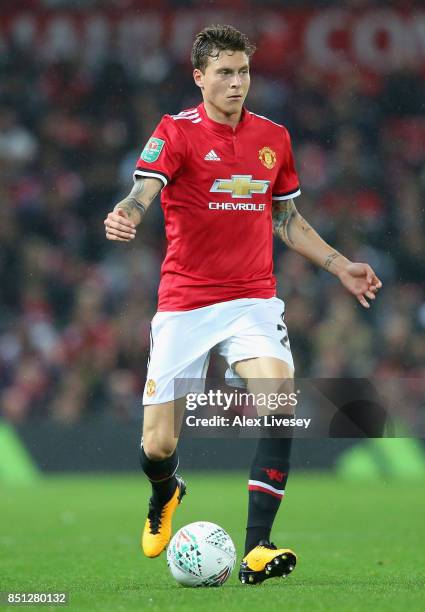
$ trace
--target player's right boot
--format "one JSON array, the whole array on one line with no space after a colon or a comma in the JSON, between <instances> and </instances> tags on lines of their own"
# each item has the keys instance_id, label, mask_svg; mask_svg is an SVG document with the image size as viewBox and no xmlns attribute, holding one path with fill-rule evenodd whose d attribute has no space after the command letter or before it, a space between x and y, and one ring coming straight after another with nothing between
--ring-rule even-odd
<instances>
[{"instance_id":1,"label":"player's right boot","mask_svg":"<svg viewBox=\"0 0 425 612\"><path fill-rule=\"evenodd\" d=\"M150 499L148 515L142 536L141 546L143 551L146 556L151 558L159 556L166 548L171 538L172 532L172 517L177 507L186 493L186 485L183 479L176 475L177 485L172 497L165 505L159 505L153 502L153 498Z\"/></svg>"},{"instance_id":2,"label":"player's right boot","mask_svg":"<svg viewBox=\"0 0 425 612\"><path fill-rule=\"evenodd\" d=\"M239 579L242 584L255 584L262 583L264 580L275 577L285 577L289 575L295 567L297 560L295 553L289 549L277 549L275 545L266 540L261 540L243 559L240 566Z\"/></svg>"}]
</instances>

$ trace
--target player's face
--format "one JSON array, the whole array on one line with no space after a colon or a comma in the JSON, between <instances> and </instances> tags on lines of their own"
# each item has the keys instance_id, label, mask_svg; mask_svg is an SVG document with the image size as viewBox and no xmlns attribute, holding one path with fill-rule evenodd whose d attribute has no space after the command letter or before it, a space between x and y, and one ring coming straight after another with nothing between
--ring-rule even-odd
<instances>
[{"instance_id":1,"label":"player's face","mask_svg":"<svg viewBox=\"0 0 425 612\"><path fill-rule=\"evenodd\" d=\"M247 55L241 51L221 51L217 58L209 58L207 66L204 73L195 69L194 74L195 82L202 90L205 103L211 106L217 111L227 116L235 115L240 113L250 86L249 59Z\"/></svg>"}]
</instances>

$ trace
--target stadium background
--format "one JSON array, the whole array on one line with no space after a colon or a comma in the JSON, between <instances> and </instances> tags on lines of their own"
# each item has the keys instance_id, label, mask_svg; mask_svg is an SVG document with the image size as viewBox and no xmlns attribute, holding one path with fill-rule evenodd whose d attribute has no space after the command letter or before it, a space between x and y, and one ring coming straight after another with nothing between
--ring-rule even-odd
<instances>
[{"instance_id":1,"label":"stadium background","mask_svg":"<svg viewBox=\"0 0 425 612\"><path fill-rule=\"evenodd\" d=\"M384 288L372 310L363 311L330 276L276 243L275 266L299 376L423 376L425 364L425 234L424 229L425 91L422 84L425 71L424 11L410 3L354 1L342 3L322 3L285 2L286 12L278 2L261 2L261 14L255 18L259 3L239 0L227 11L225 2L80 2L23 0L2 11L0 34L0 192L2 205L0 273L2 292L0 326L0 392L2 417L15 424L50 419L63 424L82 422L98 414L120 422L139 422L149 338L149 322L155 310L160 265L165 246L159 202L152 206L134 245L115 245L104 240L103 217L131 186L132 169L149 135L163 113L174 112L199 102L199 93L192 82L188 53L193 35L207 22L232 22L248 33L259 47L252 66L253 80L248 107L286 125L291 133L303 191L298 207L325 238L352 259L369 261L383 280Z\"/></svg>"},{"instance_id":2,"label":"stadium background","mask_svg":"<svg viewBox=\"0 0 425 612\"><path fill-rule=\"evenodd\" d=\"M209 22L231 23L247 33L258 46L247 107L286 125L291 133L303 191L298 208L330 243L352 259L370 261L385 285L372 309L365 311L329 276L277 243L274 262L299 377L384 377L425 380L425 235L424 228L425 148L425 13L423 2L235 0L231 3L175 0L16 0L13 4L0 2L0 502L0 590L70 590L75 609L101 610L134 609L248 609L283 600L292 610L423 610L423 488L425 465L422 448L411 440L304 440L294 448L294 471L289 484L291 499L280 516L273 537L300 552L302 564L286 586L266 584L261 591L241 594L236 576L217 594L174 590L171 604L167 590L172 584L162 560L143 562L136 544L149 490L140 474L126 475L123 471L138 470L137 447L141 418L141 399L149 342L149 322L155 310L160 264L165 248L159 202L151 207L133 245L117 245L104 239L103 219L112 206L129 191L133 166L160 116L199 103L199 94L192 82L188 54L193 35ZM246 507L246 469L253 441L203 440L184 440L182 458L192 493L178 513L176 527L201 518L225 525L241 550ZM221 373L223 364L214 360L211 373ZM327 472L303 474L308 469L328 468ZM240 470L214 474L212 468ZM74 474L95 471L96 476Z\"/></svg>"},{"instance_id":3,"label":"stadium background","mask_svg":"<svg viewBox=\"0 0 425 612\"><path fill-rule=\"evenodd\" d=\"M370 261L385 285L371 311L364 311L329 274L315 268L279 243L275 247L275 266L279 295L283 297L298 376L423 378L425 363L425 235L424 228L425 92L422 84L425 71L424 13L419 3L355 1L336 3L286 2L261 2L235 2L230 11L225 2L77 2L32 0L18 2L2 12L0 34L0 194L2 205L0 256L0 402L2 419L17 426L39 464L48 469L70 469L73 461L61 449L79 439L79 467L138 467L130 451L111 453L109 441L97 441L102 454L91 452L99 431L122 432L119 441L139 431L151 317L155 311L160 265L165 247L159 201L150 210L133 245L116 245L104 240L103 217L130 189L132 171L140 151L163 113L174 112L199 102L188 59L192 37L205 23L230 22L247 32L257 44L248 107L286 125L291 133L303 191L299 209L328 241L352 259ZM215 359L209 372L220 375L224 367ZM318 455L325 458L334 447L328 444Z\"/></svg>"}]
</instances>

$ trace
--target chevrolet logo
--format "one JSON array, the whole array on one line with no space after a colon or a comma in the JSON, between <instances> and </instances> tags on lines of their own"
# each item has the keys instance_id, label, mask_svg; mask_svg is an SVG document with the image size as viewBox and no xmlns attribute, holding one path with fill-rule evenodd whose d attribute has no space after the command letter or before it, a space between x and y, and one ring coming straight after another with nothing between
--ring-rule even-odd
<instances>
[{"instance_id":1,"label":"chevrolet logo","mask_svg":"<svg viewBox=\"0 0 425 612\"><path fill-rule=\"evenodd\" d=\"M213 184L210 190L212 192L227 193L231 193L233 198L243 198L252 197L253 194L264 194L268 189L270 181L264 180L253 180L251 175L232 175L230 179L216 179Z\"/></svg>"}]
</instances>

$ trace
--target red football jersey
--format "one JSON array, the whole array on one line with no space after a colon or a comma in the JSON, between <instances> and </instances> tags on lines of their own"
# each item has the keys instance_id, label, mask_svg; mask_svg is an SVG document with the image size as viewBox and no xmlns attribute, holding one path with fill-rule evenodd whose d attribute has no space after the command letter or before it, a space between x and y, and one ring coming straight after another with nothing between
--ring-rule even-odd
<instances>
[{"instance_id":1,"label":"red football jersey","mask_svg":"<svg viewBox=\"0 0 425 612\"><path fill-rule=\"evenodd\" d=\"M244 109L239 123L236 128L213 121L207 116L204 105L183 111L176 115L165 115L149 140L138 161L134 176L157 177L164 183L161 195L168 248L161 270L158 310L165 311L188 310L239 298L269 298L274 296L276 283L273 274L272 199L281 200L295 197L300 193L298 177L295 170L289 134L284 127Z\"/></svg>"}]
</instances>

